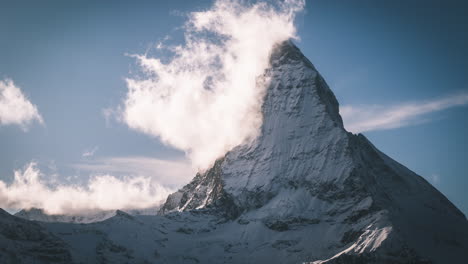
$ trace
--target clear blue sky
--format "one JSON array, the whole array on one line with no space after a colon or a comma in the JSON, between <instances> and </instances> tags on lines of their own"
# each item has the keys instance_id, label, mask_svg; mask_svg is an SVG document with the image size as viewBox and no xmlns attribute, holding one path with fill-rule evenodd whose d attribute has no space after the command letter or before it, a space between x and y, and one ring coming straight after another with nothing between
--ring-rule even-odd
<instances>
[{"instance_id":1,"label":"clear blue sky","mask_svg":"<svg viewBox=\"0 0 468 264\"><path fill-rule=\"evenodd\" d=\"M13 170L21 168L32 160L36 160L45 172L52 170L64 177L75 175L78 182L88 174L71 165L83 162L83 152L96 148L95 157L125 157L136 156L175 160L183 156L181 152L164 146L157 140L130 130L125 125L114 122L106 122L102 114L102 109L119 105L127 90L124 78L130 76L135 61L124 54L143 53L167 35L173 36L172 42L180 41L181 35L180 27L186 19L180 14L209 7L212 1L42 1L2 0L0 4L0 79L11 78L38 108L46 125L35 124L25 131L16 126L0 126L0 179L9 182L13 176ZM367 1L361 0L349 1L322 0L307 1L306 10L297 17L298 34L301 39L297 44L323 75L335 93L341 105L378 105L385 106L443 98L450 95L468 91L468 29L467 5L460 1ZM400 128L363 132L381 150L430 181L463 211L468 214L468 140L468 107L465 105L422 115L421 120Z\"/></svg>"}]
</instances>

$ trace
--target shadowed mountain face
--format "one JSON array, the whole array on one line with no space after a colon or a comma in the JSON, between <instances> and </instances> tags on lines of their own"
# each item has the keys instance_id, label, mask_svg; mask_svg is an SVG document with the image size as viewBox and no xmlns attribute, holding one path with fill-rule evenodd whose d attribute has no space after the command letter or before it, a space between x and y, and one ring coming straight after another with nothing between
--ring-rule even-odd
<instances>
[{"instance_id":1,"label":"shadowed mountain face","mask_svg":"<svg viewBox=\"0 0 468 264\"><path fill-rule=\"evenodd\" d=\"M60 239L48 231L38 223L27 221L11 215L0 208L0 263L36 263L40 264L44 263L71 263L72 259L67 245Z\"/></svg>"},{"instance_id":2,"label":"shadowed mountain face","mask_svg":"<svg viewBox=\"0 0 468 264\"><path fill-rule=\"evenodd\" d=\"M345 130L338 110L338 102L320 74L294 44L288 41L277 46L271 57L271 66L258 81L267 85L262 107L263 123L258 138L251 143L236 147L219 160L206 172L197 174L191 182L169 197L157 216L132 216L122 212L102 222L85 225L62 223L43 223L46 229L69 245L74 262L95 263L351 263L464 263L468 256L468 223L464 215L449 201L425 180L379 151L363 135L353 135Z\"/></svg>"}]
</instances>

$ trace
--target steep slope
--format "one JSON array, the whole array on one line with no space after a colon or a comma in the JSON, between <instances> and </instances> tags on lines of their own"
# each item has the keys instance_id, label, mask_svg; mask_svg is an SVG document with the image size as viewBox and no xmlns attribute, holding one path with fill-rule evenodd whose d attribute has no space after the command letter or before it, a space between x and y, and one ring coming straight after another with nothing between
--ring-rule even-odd
<instances>
[{"instance_id":1,"label":"steep slope","mask_svg":"<svg viewBox=\"0 0 468 264\"><path fill-rule=\"evenodd\" d=\"M213 168L202 174L198 174L192 182L168 198L160 213L201 209L217 212L246 223L261 222L270 229L280 232L295 229L308 229L314 238L307 250L328 263L344 261L354 258L369 262L388 263L426 262L443 263L449 258L459 264L468 256L468 224L464 215L439 192L422 178L377 150L364 136L351 134L344 129L335 97L323 79L313 66L290 41L280 44L271 58L271 67L263 77L270 81L262 108L264 120L260 136L251 144L237 147L216 163ZM321 230L315 230L314 225L319 225Z\"/></svg>"}]
</instances>

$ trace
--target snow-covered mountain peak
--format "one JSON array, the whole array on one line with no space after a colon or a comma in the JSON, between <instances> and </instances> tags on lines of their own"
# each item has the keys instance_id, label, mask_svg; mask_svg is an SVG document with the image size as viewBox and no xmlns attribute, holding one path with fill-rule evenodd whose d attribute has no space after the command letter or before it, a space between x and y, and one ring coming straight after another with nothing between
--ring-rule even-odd
<instances>
[{"instance_id":1,"label":"snow-covered mountain peak","mask_svg":"<svg viewBox=\"0 0 468 264\"><path fill-rule=\"evenodd\" d=\"M333 93L310 61L302 53L299 49L292 41L288 40L277 45L274 49L270 59L270 67L265 75L271 79L276 80L274 83L278 84L280 80L283 85L282 89L298 89L302 92L312 92L317 96L329 117L339 126L342 128L343 124L339 111L338 102ZM304 96L304 94L295 92L291 90L287 96L276 96L279 101L286 100L290 98ZM267 94L275 94L274 86L270 85L267 90ZM306 113L302 112L301 115L309 115Z\"/></svg>"},{"instance_id":2,"label":"snow-covered mountain peak","mask_svg":"<svg viewBox=\"0 0 468 264\"><path fill-rule=\"evenodd\" d=\"M271 56L270 67L260 79L259 84L268 84L262 105L263 122L259 136L252 142L236 147L216 162L212 168L203 173L199 173L192 181L177 192L169 196L160 213L191 211L206 212L235 221L253 233L240 239L249 243L267 235L262 228L272 231L271 238L287 237L290 245L307 245L307 252L321 252L310 258L319 263L344 263L358 261L365 263L429 263L427 259L440 264L450 251L454 259L462 259L464 255L462 248L468 245L468 224L466 218L453 204L421 177L382 153L362 135L354 135L344 129L337 100L324 80L312 64L291 41L287 41L278 45ZM428 242L423 238L429 233L433 235ZM306 256L297 259L302 261Z\"/></svg>"},{"instance_id":3,"label":"snow-covered mountain peak","mask_svg":"<svg viewBox=\"0 0 468 264\"><path fill-rule=\"evenodd\" d=\"M339 114L338 103L335 97L323 79L311 63L291 41L285 41L277 46L272 54L270 62L271 67L267 70L259 83L268 83L262 106L263 122L260 134L254 142L237 147L216 163L212 169L203 174L199 174L194 180L182 190L170 196L162 212L177 210L199 209L222 199L223 203L236 204L241 211L251 207L257 207L278 193L280 189L289 188L320 177L324 179L341 175L342 166L334 168L327 166L325 171L319 175L320 168L326 160L333 162L329 155L341 155L331 150L333 145L343 145L348 137ZM316 173L307 173L308 170L316 170Z\"/></svg>"}]
</instances>

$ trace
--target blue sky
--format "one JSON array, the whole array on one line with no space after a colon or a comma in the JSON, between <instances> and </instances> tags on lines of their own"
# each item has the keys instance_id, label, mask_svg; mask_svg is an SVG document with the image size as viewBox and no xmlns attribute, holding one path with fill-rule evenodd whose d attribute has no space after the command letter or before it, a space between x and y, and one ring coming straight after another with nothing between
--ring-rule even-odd
<instances>
[{"instance_id":1,"label":"blue sky","mask_svg":"<svg viewBox=\"0 0 468 264\"><path fill-rule=\"evenodd\" d=\"M127 91L125 80L136 70L135 59L124 54L143 54L169 35L171 44L182 40L182 26L187 12L205 9L212 5L210 1L1 1L0 9L0 80L11 79L37 108L44 121L42 125L37 122L24 128L14 125L0 125L0 180L11 182L14 170L21 169L34 160L46 175L58 175L59 180L82 184L92 172L110 172L116 174L150 174L154 170L166 170L156 160L184 160L183 152L165 146L156 139L130 129L125 125L114 120L106 120L102 109L114 108L121 103ZM377 113L392 111L408 116L363 132L382 151L427 179L467 214L468 158L468 108L465 101L455 102L468 93L468 36L465 32L468 27L467 6L460 1L321 1L307 1L306 10L298 15L296 22L300 39L296 43L322 74L336 95L341 105L357 109L371 109ZM194 175L174 176L158 171L159 177L168 187L177 187ZM442 107L428 107L423 113L411 115L408 111L416 111L428 104L436 105L444 100L449 101Z\"/></svg>"}]
</instances>

